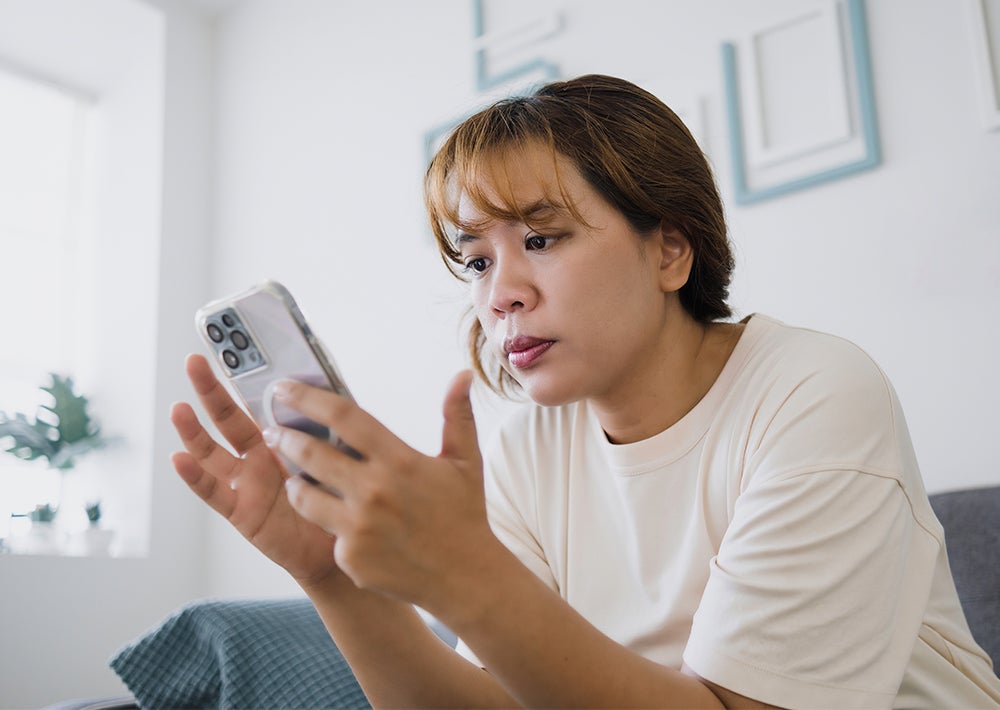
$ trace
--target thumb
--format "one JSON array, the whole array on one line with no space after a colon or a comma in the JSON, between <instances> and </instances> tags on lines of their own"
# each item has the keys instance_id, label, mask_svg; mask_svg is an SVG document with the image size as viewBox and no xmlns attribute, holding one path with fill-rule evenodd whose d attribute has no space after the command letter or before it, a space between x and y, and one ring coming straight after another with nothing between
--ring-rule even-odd
<instances>
[{"instance_id":1,"label":"thumb","mask_svg":"<svg viewBox=\"0 0 1000 710\"><path fill-rule=\"evenodd\" d=\"M443 410L444 418L441 455L446 458L470 461L480 459L480 454L474 416L470 396L473 374L471 370L464 370L454 377L450 385L445 398Z\"/></svg>"}]
</instances>

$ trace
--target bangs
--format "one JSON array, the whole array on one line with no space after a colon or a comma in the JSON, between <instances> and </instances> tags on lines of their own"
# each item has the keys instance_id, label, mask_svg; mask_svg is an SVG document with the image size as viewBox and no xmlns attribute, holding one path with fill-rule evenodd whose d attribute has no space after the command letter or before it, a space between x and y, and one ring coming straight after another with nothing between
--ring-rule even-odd
<instances>
[{"instance_id":1,"label":"bangs","mask_svg":"<svg viewBox=\"0 0 1000 710\"><path fill-rule=\"evenodd\" d=\"M513 99L482 112L463 123L452 133L433 159L425 178L425 201L432 229L443 259L454 275L458 275L462 257L454 242L460 232L478 233L491 221L516 222L532 226L545 223L544 213L565 212L582 221L582 217L564 187L559 163L561 157L566 158L557 148L550 126L539 113L529 110L525 99ZM542 189L528 200L517 196L518 187L523 188L525 167L538 162L538 155L544 156L534 183ZM460 204L464 199L480 217L475 220L461 219ZM546 174L555 176L555 183L542 177ZM519 109L516 117L510 114L515 106ZM546 171L545 165L551 165L551 172ZM516 173L521 177L517 180L512 176ZM533 152L536 160L528 159Z\"/></svg>"}]
</instances>

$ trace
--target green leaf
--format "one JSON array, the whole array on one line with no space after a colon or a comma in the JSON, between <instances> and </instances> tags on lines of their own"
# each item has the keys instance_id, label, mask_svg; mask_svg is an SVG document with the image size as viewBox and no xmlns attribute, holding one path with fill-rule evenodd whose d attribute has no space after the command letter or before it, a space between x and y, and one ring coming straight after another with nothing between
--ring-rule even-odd
<instances>
[{"instance_id":1,"label":"green leaf","mask_svg":"<svg viewBox=\"0 0 1000 710\"><path fill-rule=\"evenodd\" d=\"M52 426L41 421L29 422L24 414L16 413L14 418L10 419L5 413L0 412L0 440L8 437L13 439L13 445L4 450L25 461L30 461L43 457L51 461L57 452L57 444L51 440Z\"/></svg>"},{"instance_id":2,"label":"green leaf","mask_svg":"<svg viewBox=\"0 0 1000 710\"><path fill-rule=\"evenodd\" d=\"M99 437L100 428L91 419L87 410L88 401L86 397L78 395L74 392L72 378L63 378L52 372L52 386L40 388L53 396L54 406L43 406L42 408L54 414L58 422L56 426L59 433L59 439L62 444L70 444Z\"/></svg>"},{"instance_id":3,"label":"green leaf","mask_svg":"<svg viewBox=\"0 0 1000 710\"><path fill-rule=\"evenodd\" d=\"M17 412L12 420L9 416L0 411L0 440L8 439L13 442L6 451L26 461L45 457L52 468L67 470L74 468L76 458L94 449L104 446L107 441L101 434L99 426L91 418L87 410L88 399L75 393L72 379L51 373L51 386L39 388L52 396L52 405L41 405L33 421L29 421L26 415Z\"/></svg>"}]
</instances>

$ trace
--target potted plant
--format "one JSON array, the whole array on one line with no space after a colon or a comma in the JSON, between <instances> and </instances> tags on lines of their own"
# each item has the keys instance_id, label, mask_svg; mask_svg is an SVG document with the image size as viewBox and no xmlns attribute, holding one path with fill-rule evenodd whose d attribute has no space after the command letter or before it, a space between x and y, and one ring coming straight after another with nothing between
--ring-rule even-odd
<instances>
[{"instance_id":1,"label":"potted plant","mask_svg":"<svg viewBox=\"0 0 1000 710\"><path fill-rule=\"evenodd\" d=\"M46 460L49 468L57 470L60 474L60 495L54 506L50 500L24 515L35 525L51 525L60 507L65 473L74 469L79 458L105 445L108 441L102 434L99 426L89 414L87 398L76 393L72 378L50 373L51 384L39 388L50 396L50 403L40 405L36 413L31 417L21 412L9 413L0 411L0 442L10 442L5 451L23 461Z\"/></svg>"},{"instance_id":2,"label":"potted plant","mask_svg":"<svg viewBox=\"0 0 1000 710\"><path fill-rule=\"evenodd\" d=\"M30 536L21 543L14 541L14 549L31 554L47 554L60 552L62 548L62 539L59 531L53 525L58 509L48 503L38 505L31 511L20 517L27 517L31 522L31 529Z\"/></svg>"},{"instance_id":3,"label":"potted plant","mask_svg":"<svg viewBox=\"0 0 1000 710\"><path fill-rule=\"evenodd\" d=\"M101 527L100 522L102 514L100 501L94 501L86 504L85 509L89 524L80 537L83 554L87 556L100 556L109 554L115 531Z\"/></svg>"}]
</instances>

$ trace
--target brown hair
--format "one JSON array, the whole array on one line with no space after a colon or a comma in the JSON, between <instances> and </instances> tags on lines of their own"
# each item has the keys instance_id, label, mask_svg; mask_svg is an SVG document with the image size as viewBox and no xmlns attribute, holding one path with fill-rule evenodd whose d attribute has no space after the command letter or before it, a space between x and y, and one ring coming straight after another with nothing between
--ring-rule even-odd
<instances>
[{"instance_id":1,"label":"brown hair","mask_svg":"<svg viewBox=\"0 0 1000 710\"><path fill-rule=\"evenodd\" d=\"M522 218L512 198L499 205L491 203L481 187L480 172L488 162L534 142L568 158L593 188L619 210L639 234L646 234L662 223L677 229L690 241L694 257L689 279L679 292L680 303L692 317L703 323L732 316L726 300L734 264L722 205L710 167L695 140L676 114L652 94L625 80L601 75L590 75L544 85L529 95L501 100L458 124L433 159L425 177L425 199L433 231L444 262L458 276L463 262L451 234L460 226L457 203L463 191L483 213L501 219ZM473 317L468 338L474 367L492 388L503 393L515 381L498 366L494 381L487 373L483 362L486 337L478 321Z\"/></svg>"}]
</instances>

